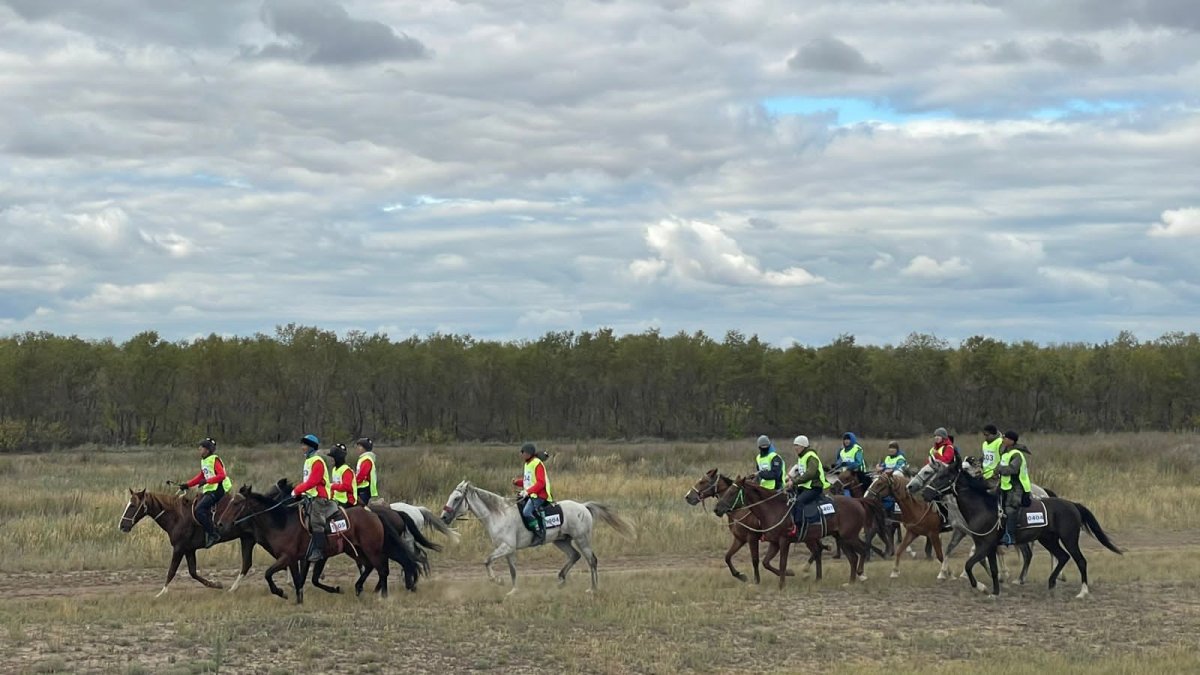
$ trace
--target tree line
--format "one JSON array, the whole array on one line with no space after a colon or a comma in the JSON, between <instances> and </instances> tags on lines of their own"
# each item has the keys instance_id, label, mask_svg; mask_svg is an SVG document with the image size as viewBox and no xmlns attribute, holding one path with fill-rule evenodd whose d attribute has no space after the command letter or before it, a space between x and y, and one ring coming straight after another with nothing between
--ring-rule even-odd
<instances>
[{"instance_id":1,"label":"tree line","mask_svg":"<svg viewBox=\"0 0 1200 675\"><path fill-rule=\"evenodd\" d=\"M208 435L237 444L291 441L310 431L330 440L370 436L382 441L413 443L538 438L716 438L752 435L830 434L850 430L871 436L925 434L938 425L969 434L989 421L1023 430L1073 432L1195 429L1200 426L1200 336L1174 332L1142 342L1127 332L1104 344L1042 345L972 336L955 347L932 335L914 334L898 345L861 345L847 334L824 346L776 347L733 330L717 341L701 332L665 336L656 331L617 336L612 330L549 333L535 340L500 342L441 334L396 341L385 335L353 332L344 336L314 327L286 325L269 334L169 342L148 331L121 343L32 332L0 338L0 451L35 450L84 444L186 444Z\"/></svg>"}]
</instances>

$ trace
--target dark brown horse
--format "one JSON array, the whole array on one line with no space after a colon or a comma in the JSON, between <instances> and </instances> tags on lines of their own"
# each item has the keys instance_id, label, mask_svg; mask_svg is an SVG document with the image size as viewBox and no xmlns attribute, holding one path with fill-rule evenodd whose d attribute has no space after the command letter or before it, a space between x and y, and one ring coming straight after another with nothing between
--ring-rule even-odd
<instances>
[{"instance_id":1,"label":"dark brown horse","mask_svg":"<svg viewBox=\"0 0 1200 675\"><path fill-rule=\"evenodd\" d=\"M973 568L976 563L986 558L992 579L992 596L999 595L999 577L997 567L997 551L1004 529L997 514L999 500L988 492L986 484L982 479L971 476L958 465L941 465L922 489L930 502L942 495L956 500L975 545L975 552L966 562L965 571L971 586L985 592L988 588L974 579ZM1079 548L1080 533L1084 530L1091 534L1106 548L1118 554L1123 553L1108 537L1093 513L1083 504L1062 499L1049 497L1038 500L1044 507L1043 525L1016 529L1017 545L1037 541L1055 557L1057 563L1049 578L1048 585L1051 590L1055 588L1059 574L1068 561L1074 560L1080 573L1082 586L1077 598L1086 597L1089 593L1086 559Z\"/></svg>"},{"instance_id":2,"label":"dark brown horse","mask_svg":"<svg viewBox=\"0 0 1200 675\"><path fill-rule=\"evenodd\" d=\"M142 519L148 516L157 523L168 536L172 549L172 556L164 585L155 597L159 597L166 593L176 574L181 561L186 558L190 576L209 588L219 589L223 586L200 575L197 570L196 550L204 548L205 534L194 513L196 500L172 495L129 489L129 501L120 520L120 531L127 533ZM229 590L235 590L251 567L253 550L255 543L253 535L246 528L234 528L221 534L220 542L239 540L241 544L242 565L239 573ZM228 493L214 507L214 517L226 509L232 498Z\"/></svg>"},{"instance_id":3,"label":"dark brown horse","mask_svg":"<svg viewBox=\"0 0 1200 675\"><path fill-rule=\"evenodd\" d=\"M785 585L790 544L796 539L790 533L793 523L791 512L792 505L786 492L777 492L764 489L740 477L721 495L714 512L721 516L737 508L749 508L762 524L761 538L771 543L771 552L778 548L780 557L780 589ZM835 513L826 523L826 532L819 526L811 526L806 530L804 542L815 560L818 580L822 577L821 555L824 550L819 541L824 535L832 536L845 545L850 569L850 582L864 580L863 567L866 545L858 535L873 521L882 530L884 514L880 504L871 500L834 496Z\"/></svg>"},{"instance_id":4,"label":"dark brown horse","mask_svg":"<svg viewBox=\"0 0 1200 675\"><path fill-rule=\"evenodd\" d=\"M731 574L742 582L747 581L747 577L735 568L732 561L733 556L745 545L749 544L755 584L760 583L759 558L760 522L749 509L741 508L727 514L728 526L733 538L730 548L726 552L724 559ZM714 468L697 481L684 497L687 503L694 506L709 498L716 498L731 486L733 481ZM763 566L772 573L778 576L781 572L770 564L773 556L763 560Z\"/></svg>"},{"instance_id":5,"label":"dark brown horse","mask_svg":"<svg viewBox=\"0 0 1200 675\"><path fill-rule=\"evenodd\" d=\"M301 514L301 507L289 500L279 501L273 497L256 493L248 485L242 486L218 520L218 531L225 531L243 522L248 523L256 541L276 552L276 562L265 571L265 577L272 593L286 599L286 595L274 582L273 575L286 567L291 568L297 604L303 603L303 589L310 567L307 557L310 535ZM354 559L361 572L354 586L357 594L361 594L367 575L377 570L379 579L377 588L386 598L388 573L384 524L374 512L360 508L345 509L348 531L328 538L325 553L327 557L344 553ZM313 583L324 590L338 592L337 588L320 586L318 581ZM298 573L292 566L298 563Z\"/></svg>"}]
</instances>

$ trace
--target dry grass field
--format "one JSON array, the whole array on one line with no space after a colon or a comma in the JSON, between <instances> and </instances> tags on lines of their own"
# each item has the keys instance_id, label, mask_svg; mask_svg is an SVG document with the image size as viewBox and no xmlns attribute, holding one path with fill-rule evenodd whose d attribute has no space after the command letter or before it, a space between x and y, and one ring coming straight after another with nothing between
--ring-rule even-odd
<instances>
[{"instance_id":1,"label":"dry grass field","mask_svg":"<svg viewBox=\"0 0 1200 675\"><path fill-rule=\"evenodd\" d=\"M600 526L595 545L600 561L600 592L587 595L586 567L578 566L563 589L553 582L562 555L553 547L519 554L519 594L505 599L506 589L486 582L480 563L489 546L475 521L459 522L463 540L434 555L434 574L413 594L396 591L388 600L309 591L303 607L271 597L261 579L267 556L257 549L253 575L234 593L205 589L181 572L167 595L156 599L170 554L165 535L148 519L126 535L116 527L130 487L169 491L162 481L191 476L198 465L193 449L151 449L0 457L0 672L463 672L497 670L512 672L863 672L1180 672L1200 669L1194 646L1200 625L1200 443L1195 435L1141 434L1090 436L1029 436L1034 481L1089 506L1126 554L1118 557L1085 538L1093 596L1077 601L1078 571L1068 565L1069 582L1052 594L1044 587L1050 556L1037 552L1028 586L1003 586L1001 600L991 601L959 580L937 582L937 562L905 559L900 579L888 579L891 562L871 562L867 582L843 589L845 562L829 561L821 583L796 576L781 593L774 584L745 585L729 577L721 558L730 538L722 520L682 500L685 490L709 467L732 473L750 470L754 443L545 443L556 497L606 502L637 524L639 539L629 542ZM385 496L439 508L461 478L503 493L519 467L515 446L466 445L379 449ZM221 448L235 482L262 485L299 474L300 453L292 448ZM201 572L227 584L236 575L236 546L227 544L199 554ZM354 570L345 558L332 562L326 575L347 587ZM867 441L868 460L877 460L884 441ZM927 441L903 443L915 459ZM964 449L978 448L978 438L958 438ZM830 457L836 444L827 438L818 443ZM743 551L736 562L748 572L748 555ZM966 547L954 556L960 567Z\"/></svg>"}]
</instances>

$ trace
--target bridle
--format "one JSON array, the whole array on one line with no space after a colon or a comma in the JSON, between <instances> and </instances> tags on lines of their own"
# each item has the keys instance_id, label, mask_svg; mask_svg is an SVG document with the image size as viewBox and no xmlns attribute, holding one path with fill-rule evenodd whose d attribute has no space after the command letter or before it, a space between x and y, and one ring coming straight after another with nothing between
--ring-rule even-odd
<instances>
[{"instance_id":1,"label":"bridle","mask_svg":"<svg viewBox=\"0 0 1200 675\"><path fill-rule=\"evenodd\" d=\"M758 533L765 533L773 530L783 524L787 519L791 517L791 510L790 506L794 501L794 497L789 496L787 492L781 491L776 492L767 497L755 502L749 504L745 503L745 490L744 486L734 484L738 491L737 495L727 509L726 515L739 508L745 509L747 514L750 513L750 508L774 499L780 496L788 496L788 502L789 508L785 508L783 516L775 525L764 529L754 528L742 523L740 519L734 519L739 525L747 530ZM737 507L740 502L742 507ZM718 501L718 507L722 503Z\"/></svg>"},{"instance_id":2,"label":"bridle","mask_svg":"<svg viewBox=\"0 0 1200 675\"><path fill-rule=\"evenodd\" d=\"M866 491L865 496L880 499L886 494L881 491L875 492L875 482L882 480L886 486L886 493L890 495L898 504L906 498L911 500L911 497L902 498L895 488L895 473L890 476L885 474L881 474ZM925 510L910 524L918 524L928 515L933 507L933 502L927 500ZM902 513L899 521L907 525L911 523L904 518ZM923 488L927 488L936 493L938 491L928 486L928 480ZM939 500L941 494L945 493L939 493Z\"/></svg>"},{"instance_id":3,"label":"bridle","mask_svg":"<svg viewBox=\"0 0 1200 675\"><path fill-rule=\"evenodd\" d=\"M694 492L702 508L706 508L705 500L709 498L715 498L718 492L717 487L722 477L720 473L716 473L711 479L708 485L704 486L701 490L697 490L694 486L685 494L685 500Z\"/></svg>"},{"instance_id":4,"label":"bridle","mask_svg":"<svg viewBox=\"0 0 1200 675\"><path fill-rule=\"evenodd\" d=\"M123 523L129 520L130 524L130 529L132 529L140 517L143 512L149 516L148 503L148 498L142 495L139 499L139 505L132 515L123 515L120 522ZM166 513L166 509L160 506L159 514L150 516L156 521ZM133 506L132 499L125 510L126 514Z\"/></svg>"}]
</instances>

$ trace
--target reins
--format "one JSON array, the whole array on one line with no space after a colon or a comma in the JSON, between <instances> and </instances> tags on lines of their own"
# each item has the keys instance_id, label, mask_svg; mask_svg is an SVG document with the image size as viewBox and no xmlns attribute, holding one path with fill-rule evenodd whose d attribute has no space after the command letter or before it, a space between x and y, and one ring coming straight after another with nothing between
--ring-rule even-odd
<instances>
[{"instance_id":1,"label":"reins","mask_svg":"<svg viewBox=\"0 0 1200 675\"><path fill-rule=\"evenodd\" d=\"M788 508L785 508L782 518L773 526L763 529L756 528L749 526L737 519L734 519L740 526L752 532L759 533L764 533L769 532L777 528L784 523L787 519L791 517L791 511L790 507L794 500L793 498L788 498ZM746 504L741 507L749 512L751 508L781 496L787 496L787 492L779 491L771 495L754 503ZM736 510L738 501L744 502L744 498L745 490L744 486L738 486L738 495L730 506L729 511Z\"/></svg>"}]
</instances>

